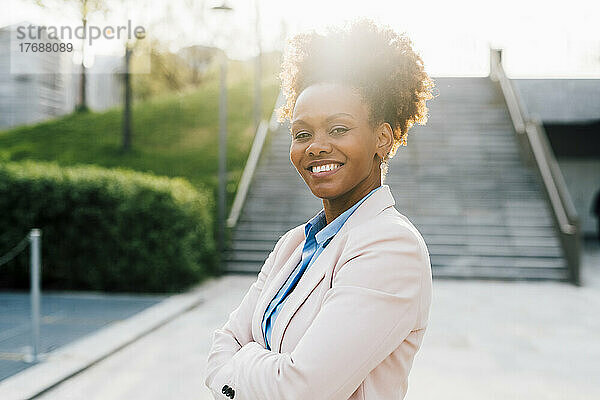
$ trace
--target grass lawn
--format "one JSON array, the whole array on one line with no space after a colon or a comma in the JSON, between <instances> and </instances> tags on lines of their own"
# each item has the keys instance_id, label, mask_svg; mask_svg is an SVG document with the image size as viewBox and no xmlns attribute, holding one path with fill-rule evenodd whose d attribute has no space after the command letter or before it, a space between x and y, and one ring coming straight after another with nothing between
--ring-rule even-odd
<instances>
[{"instance_id":1,"label":"grass lawn","mask_svg":"<svg viewBox=\"0 0 600 400\"><path fill-rule=\"evenodd\" d=\"M0 153L4 153L2 158L14 161L25 159L50 161L55 160L61 165L94 164L105 167L123 167L159 175L184 177L197 186L204 186L216 193L218 161L218 120L219 82L217 75L198 88L184 93L173 93L133 104L133 151L124 155L121 151L121 136L122 112L120 108L99 113L73 114L51 121L0 132ZM251 64L232 61L228 82L228 202L232 204L234 194L252 143L254 133L252 113L253 107L253 86ZM263 80L263 116L268 119L272 112L279 88L275 74L269 74Z\"/></svg>"}]
</instances>

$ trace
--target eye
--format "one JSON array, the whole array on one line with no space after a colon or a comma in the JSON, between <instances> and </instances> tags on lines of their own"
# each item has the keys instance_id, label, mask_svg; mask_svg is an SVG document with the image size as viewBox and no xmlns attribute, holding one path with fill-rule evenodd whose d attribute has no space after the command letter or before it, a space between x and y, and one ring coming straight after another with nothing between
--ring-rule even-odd
<instances>
[{"instance_id":1,"label":"eye","mask_svg":"<svg viewBox=\"0 0 600 400\"><path fill-rule=\"evenodd\" d=\"M301 132L297 132L294 136L295 140L296 139L302 138L303 133L304 134L308 135L308 132L304 131L299 131Z\"/></svg>"},{"instance_id":2,"label":"eye","mask_svg":"<svg viewBox=\"0 0 600 400\"><path fill-rule=\"evenodd\" d=\"M344 127L337 127L333 129L332 132L339 133L343 133L349 130L350 129L348 129Z\"/></svg>"}]
</instances>

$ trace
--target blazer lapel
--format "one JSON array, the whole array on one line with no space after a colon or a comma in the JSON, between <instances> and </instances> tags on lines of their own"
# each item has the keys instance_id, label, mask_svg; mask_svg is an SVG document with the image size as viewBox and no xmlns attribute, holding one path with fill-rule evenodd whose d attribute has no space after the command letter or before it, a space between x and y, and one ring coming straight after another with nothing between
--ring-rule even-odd
<instances>
[{"instance_id":1,"label":"blazer lapel","mask_svg":"<svg viewBox=\"0 0 600 400\"><path fill-rule=\"evenodd\" d=\"M262 319L269 304L283 285L295 268L301 259L304 242L304 234L301 234L302 238L285 262L285 263L279 270L274 278L263 288L263 292L260 298L254 314L252 327L253 331L253 335L263 347L266 347L262 330ZM290 238L291 247L295 241Z\"/></svg>"},{"instance_id":2,"label":"blazer lapel","mask_svg":"<svg viewBox=\"0 0 600 400\"><path fill-rule=\"evenodd\" d=\"M395 201L388 185L383 185L383 187L375 192L358 207L332 239L315 261L304 273L293 290L289 293L285 304L282 308L274 323L271 335L271 350L279 353L285 331L295 313L325 276L328 270L336 262L332 257L337 253L331 249L338 247L339 239L348 230L370 220L388 207L395 205ZM267 287L253 318L253 333L255 338L259 338L261 345L265 346L262 330L262 318L268 305L300 261L305 238L304 229L301 229L300 242L276 276Z\"/></svg>"},{"instance_id":3,"label":"blazer lapel","mask_svg":"<svg viewBox=\"0 0 600 400\"><path fill-rule=\"evenodd\" d=\"M284 332L293 316L314 289L326 275L326 267L332 263L327 260L327 251L332 243L335 239L335 236L315 261L303 274L296 286L288 295L286 302L282 308L274 323L271 334L272 350L276 352L280 352Z\"/></svg>"}]
</instances>

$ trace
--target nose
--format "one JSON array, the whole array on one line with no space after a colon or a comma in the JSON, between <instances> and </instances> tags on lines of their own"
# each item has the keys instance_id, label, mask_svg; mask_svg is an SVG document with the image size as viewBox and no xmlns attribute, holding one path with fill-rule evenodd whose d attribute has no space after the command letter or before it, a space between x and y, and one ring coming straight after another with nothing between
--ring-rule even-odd
<instances>
[{"instance_id":1,"label":"nose","mask_svg":"<svg viewBox=\"0 0 600 400\"><path fill-rule=\"evenodd\" d=\"M316 138L320 135L316 135L318 136L315 136L315 140L308 146L307 151L309 155L313 156L316 154L326 153L330 153L331 151L331 144L326 140Z\"/></svg>"}]
</instances>

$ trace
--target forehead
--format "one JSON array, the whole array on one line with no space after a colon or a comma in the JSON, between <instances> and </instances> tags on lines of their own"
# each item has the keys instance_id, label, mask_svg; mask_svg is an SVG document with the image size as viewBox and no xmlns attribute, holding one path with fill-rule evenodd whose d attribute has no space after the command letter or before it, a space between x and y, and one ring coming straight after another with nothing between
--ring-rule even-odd
<instances>
[{"instance_id":1,"label":"forehead","mask_svg":"<svg viewBox=\"0 0 600 400\"><path fill-rule=\"evenodd\" d=\"M346 113L352 115L355 119L359 120L368 118L368 108L359 92L355 89L346 85L335 83L319 83L310 86L303 90L297 98L293 112L292 119L292 123L296 120L300 119L306 122L314 122L321 121L332 115L340 113Z\"/></svg>"}]
</instances>

